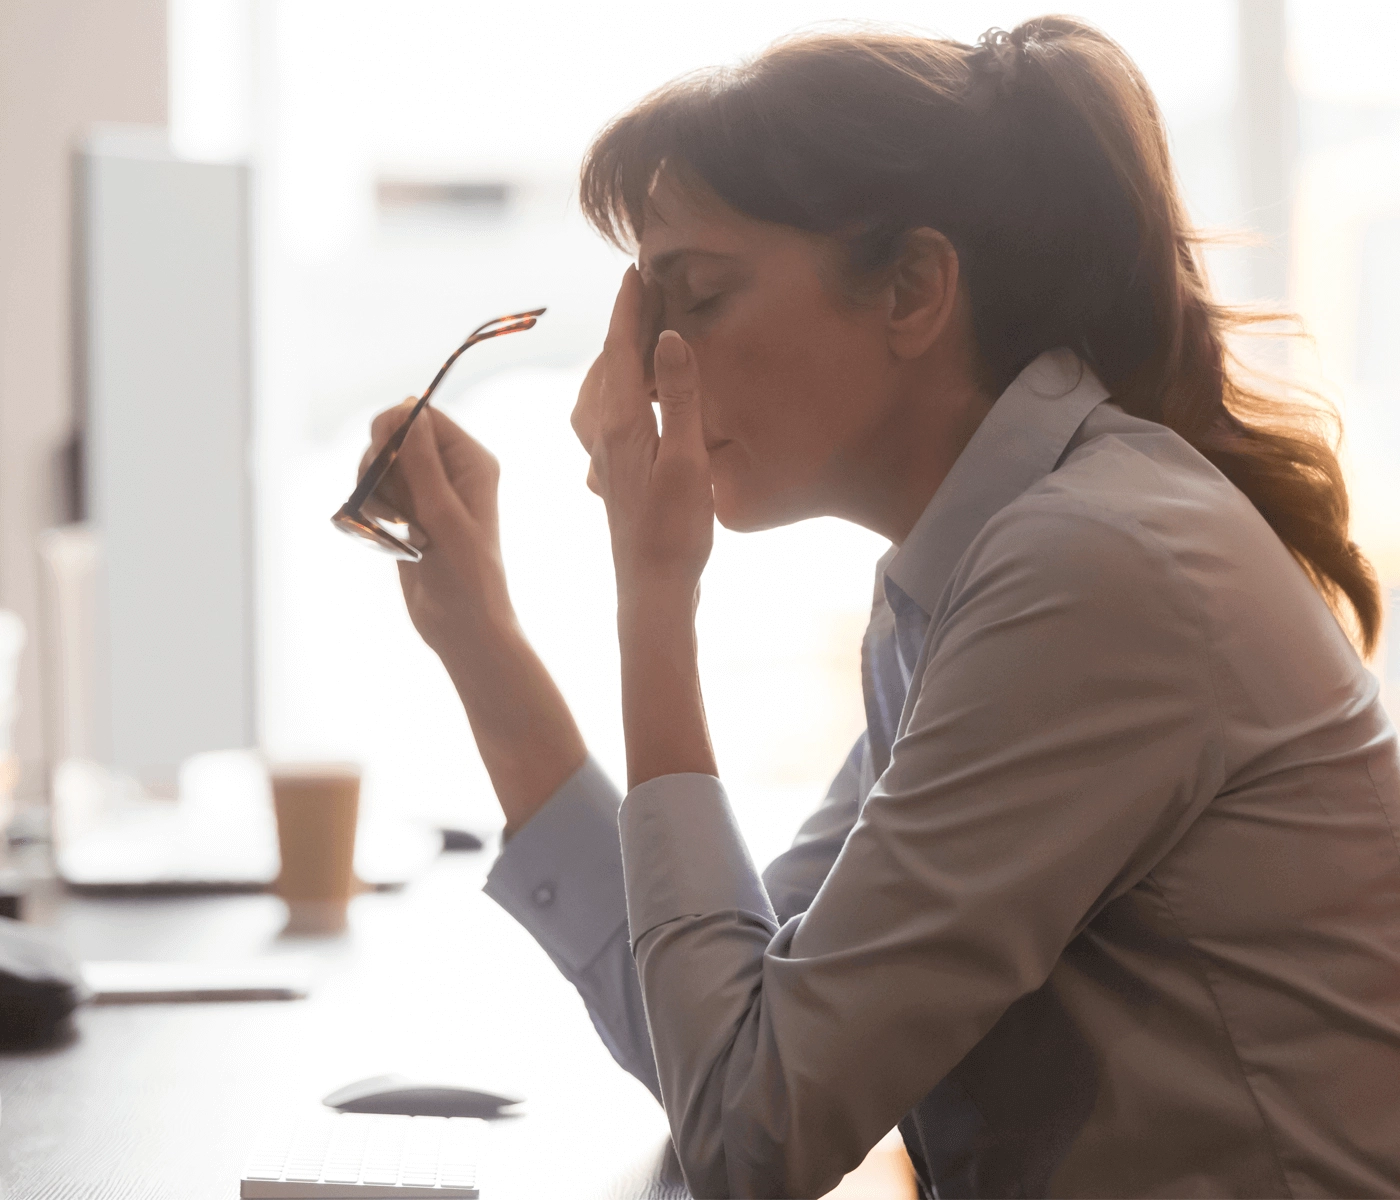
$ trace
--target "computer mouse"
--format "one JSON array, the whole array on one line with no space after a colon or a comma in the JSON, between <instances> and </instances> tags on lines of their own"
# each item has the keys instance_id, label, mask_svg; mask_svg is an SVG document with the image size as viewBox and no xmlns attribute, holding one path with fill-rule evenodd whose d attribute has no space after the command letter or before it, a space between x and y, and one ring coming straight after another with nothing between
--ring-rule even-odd
<instances>
[{"instance_id":1,"label":"computer mouse","mask_svg":"<svg viewBox=\"0 0 1400 1200\"><path fill-rule=\"evenodd\" d=\"M417 1082L401 1075L386 1075L367 1078L347 1085L324 1096L323 1104L344 1112L391 1114L415 1116L472 1117L490 1118L503 1115L502 1110L521 1103L522 1099L452 1085Z\"/></svg>"},{"instance_id":2,"label":"computer mouse","mask_svg":"<svg viewBox=\"0 0 1400 1200\"><path fill-rule=\"evenodd\" d=\"M482 849L484 845L483 839L474 832L457 827L440 826L440 830L443 839L442 848L443 852L474 851Z\"/></svg>"}]
</instances>

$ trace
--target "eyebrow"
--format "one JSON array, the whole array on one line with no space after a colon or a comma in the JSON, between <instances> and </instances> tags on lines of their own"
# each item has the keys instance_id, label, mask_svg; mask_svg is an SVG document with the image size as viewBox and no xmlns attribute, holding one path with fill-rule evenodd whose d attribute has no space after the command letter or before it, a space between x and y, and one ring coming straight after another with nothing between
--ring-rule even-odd
<instances>
[{"instance_id":1,"label":"eyebrow","mask_svg":"<svg viewBox=\"0 0 1400 1200\"><path fill-rule=\"evenodd\" d=\"M658 255L647 264L646 269L654 278L663 278L672 273L684 257L698 257L725 260L732 260L735 256L714 251L683 247Z\"/></svg>"}]
</instances>

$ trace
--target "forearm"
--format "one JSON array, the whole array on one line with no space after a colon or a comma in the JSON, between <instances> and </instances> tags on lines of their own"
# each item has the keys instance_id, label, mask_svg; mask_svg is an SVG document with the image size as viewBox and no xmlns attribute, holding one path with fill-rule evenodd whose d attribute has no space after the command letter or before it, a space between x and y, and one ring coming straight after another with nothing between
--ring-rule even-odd
<instances>
[{"instance_id":1,"label":"forearm","mask_svg":"<svg viewBox=\"0 0 1400 1200\"><path fill-rule=\"evenodd\" d=\"M663 775L683 773L718 774L707 728L699 680L694 619L696 589L669 592L656 590L621 596L618 617L622 675L622 695L629 789Z\"/></svg>"},{"instance_id":2,"label":"forearm","mask_svg":"<svg viewBox=\"0 0 1400 1200\"><path fill-rule=\"evenodd\" d=\"M469 639L442 656L466 712L477 745L505 815L507 837L525 824L582 764L588 751L562 694L511 613L492 618L492 629Z\"/></svg>"}]
</instances>

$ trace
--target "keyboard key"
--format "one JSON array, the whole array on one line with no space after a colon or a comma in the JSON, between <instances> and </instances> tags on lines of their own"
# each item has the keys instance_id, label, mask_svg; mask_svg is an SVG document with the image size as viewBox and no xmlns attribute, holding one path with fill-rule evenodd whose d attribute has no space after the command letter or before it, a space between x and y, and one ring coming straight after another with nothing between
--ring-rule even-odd
<instances>
[{"instance_id":1,"label":"keyboard key","mask_svg":"<svg viewBox=\"0 0 1400 1200\"><path fill-rule=\"evenodd\" d=\"M475 1123L463 1121L449 1121L440 1151L438 1186L474 1188L476 1184L477 1165L480 1155L481 1127Z\"/></svg>"},{"instance_id":2,"label":"keyboard key","mask_svg":"<svg viewBox=\"0 0 1400 1200\"><path fill-rule=\"evenodd\" d=\"M411 1123L405 1146L400 1178L400 1185L434 1186L437 1181L439 1149L448 1118L436 1117L414 1117Z\"/></svg>"},{"instance_id":3,"label":"keyboard key","mask_svg":"<svg viewBox=\"0 0 1400 1200\"><path fill-rule=\"evenodd\" d=\"M323 1162L334 1128L335 1114L326 1114L303 1124L298 1129L285 1164L283 1177L289 1181L312 1182L320 1180Z\"/></svg>"},{"instance_id":4,"label":"keyboard key","mask_svg":"<svg viewBox=\"0 0 1400 1200\"><path fill-rule=\"evenodd\" d=\"M361 1176L361 1165L364 1155L370 1126L364 1119L367 1114L345 1114L335 1121L334 1132L322 1169L321 1179L326 1182L343 1183L358 1183Z\"/></svg>"},{"instance_id":5,"label":"keyboard key","mask_svg":"<svg viewBox=\"0 0 1400 1200\"><path fill-rule=\"evenodd\" d=\"M244 1177L249 1179L262 1180L277 1180L282 1178L282 1171L280 1163L274 1166L251 1166L245 1169Z\"/></svg>"},{"instance_id":6,"label":"keyboard key","mask_svg":"<svg viewBox=\"0 0 1400 1200\"><path fill-rule=\"evenodd\" d=\"M273 1126L261 1130L250 1155L244 1177L252 1179L280 1179L295 1129Z\"/></svg>"},{"instance_id":7,"label":"keyboard key","mask_svg":"<svg viewBox=\"0 0 1400 1200\"><path fill-rule=\"evenodd\" d=\"M371 1128L362 1170L362 1183L367 1184L391 1185L398 1183L404 1144L411 1118L404 1116L381 1116L376 1119Z\"/></svg>"}]
</instances>

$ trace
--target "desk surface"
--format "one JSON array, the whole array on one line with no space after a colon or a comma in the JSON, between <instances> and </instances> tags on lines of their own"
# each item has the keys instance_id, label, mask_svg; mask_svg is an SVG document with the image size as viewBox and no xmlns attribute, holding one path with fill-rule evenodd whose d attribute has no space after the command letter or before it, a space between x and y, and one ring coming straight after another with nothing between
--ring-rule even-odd
<instances>
[{"instance_id":1,"label":"desk surface","mask_svg":"<svg viewBox=\"0 0 1400 1200\"><path fill-rule=\"evenodd\" d=\"M323 1094L353 1079L391 1072L480 1086L527 1097L527 1116L494 1122L482 1193L491 1200L573 1196L681 1198L686 1195L668 1155L665 1118L647 1091L611 1061L574 990L523 930L480 891L486 855L447 855L403 893L365 895L352 902L350 933L335 939L281 937L285 908L272 896L241 896L99 900L60 895L36 906L29 919L51 927L81 959L228 959L306 953L316 959L320 977L309 999L295 1001L89 1006L75 1015L76 1036L64 1046L0 1057L0 1173L6 1200L224 1200L236 1197L243 1155L258 1124L274 1110L315 1107Z\"/></svg>"}]
</instances>

